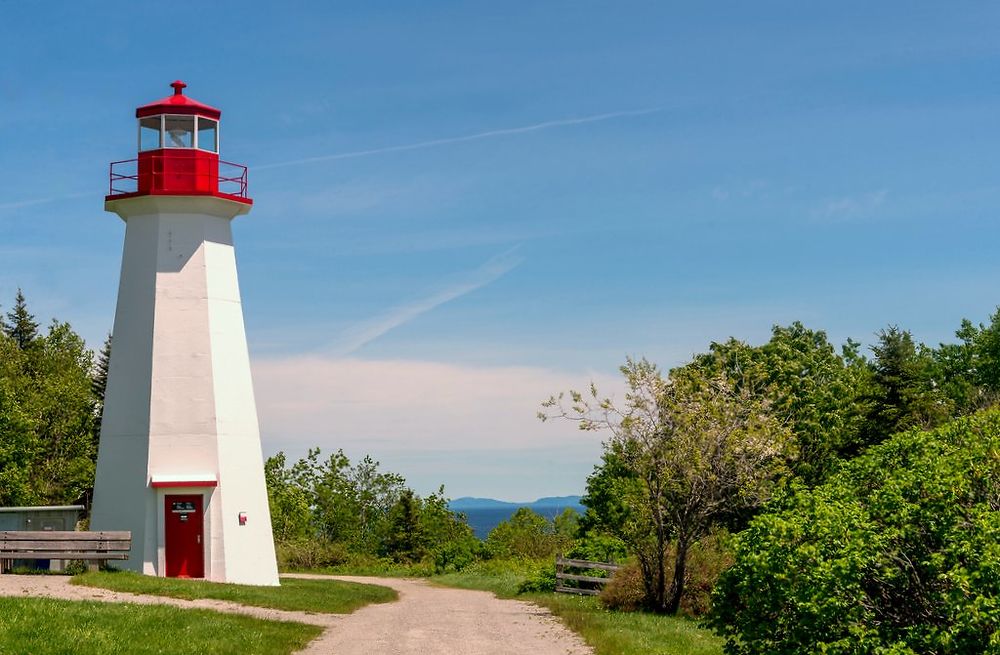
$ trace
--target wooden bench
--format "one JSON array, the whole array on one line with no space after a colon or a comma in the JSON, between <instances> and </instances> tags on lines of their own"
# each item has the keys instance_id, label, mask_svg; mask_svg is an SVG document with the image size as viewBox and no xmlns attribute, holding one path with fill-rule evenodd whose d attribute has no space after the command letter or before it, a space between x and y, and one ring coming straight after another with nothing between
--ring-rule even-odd
<instances>
[{"instance_id":1,"label":"wooden bench","mask_svg":"<svg viewBox=\"0 0 1000 655\"><path fill-rule=\"evenodd\" d=\"M610 581L610 577L601 577L585 575L577 573L568 573L567 570L589 570L594 569L608 571L613 575L620 567L612 563L564 558L558 555L555 561L557 585L555 591L561 593L568 593L584 595L595 595L599 594L604 585ZM571 581L578 583L584 583L591 586L570 586L565 583Z\"/></svg>"},{"instance_id":2,"label":"wooden bench","mask_svg":"<svg viewBox=\"0 0 1000 655\"><path fill-rule=\"evenodd\" d=\"M131 531L108 531L92 532L70 531L0 531L0 572L12 566L14 560L87 560L89 570L95 570L103 563L109 560L128 560L131 547Z\"/></svg>"}]
</instances>

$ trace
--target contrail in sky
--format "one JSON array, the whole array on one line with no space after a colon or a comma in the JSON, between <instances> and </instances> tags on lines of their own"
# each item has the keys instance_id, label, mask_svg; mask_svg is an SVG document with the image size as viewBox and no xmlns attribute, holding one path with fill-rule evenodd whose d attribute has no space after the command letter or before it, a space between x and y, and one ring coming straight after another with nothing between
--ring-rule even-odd
<instances>
[{"instance_id":1,"label":"contrail in sky","mask_svg":"<svg viewBox=\"0 0 1000 655\"><path fill-rule=\"evenodd\" d=\"M497 137L521 134L554 128L572 126L623 118L647 115L665 111L668 107L654 107L650 108L616 111L580 117L553 120L522 126L494 129L468 135L435 139L406 144L308 157L282 162L252 166L250 170L257 171L320 162L350 159L389 153L415 150ZM0 211L48 203L60 200L90 196L92 192L75 194L4 203L0 203Z\"/></svg>"},{"instance_id":2,"label":"contrail in sky","mask_svg":"<svg viewBox=\"0 0 1000 655\"><path fill-rule=\"evenodd\" d=\"M517 266L523 261L523 257L517 255L515 247L493 257L459 281L426 297L392 307L382 315L361 323L349 330L340 341L330 346L327 350L338 356L349 355L390 331L430 311L443 304L472 292L495 281Z\"/></svg>"},{"instance_id":3,"label":"contrail in sky","mask_svg":"<svg viewBox=\"0 0 1000 655\"><path fill-rule=\"evenodd\" d=\"M490 138L538 131L553 128L599 122L619 118L647 115L664 111L665 107L617 111L581 117L554 120L523 126L495 129L463 136L449 137L393 146L315 156L282 162L254 166L252 170L264 170L310 163L357 158L388 153L420 149Z\"/></svg>"},{"instance_id":4,"label":"contrail in sky","mask_svg":"<svg viewBox=\"0 0 1000 655\"><path fill-rule=\"evenodd\" d=\"M66 195L41 198L3 203L0 203L0 211L20 208L43 204L60 200L80 198L89 196L98 197L100 192L85 192Z\"/></svg>"}]
</instances>

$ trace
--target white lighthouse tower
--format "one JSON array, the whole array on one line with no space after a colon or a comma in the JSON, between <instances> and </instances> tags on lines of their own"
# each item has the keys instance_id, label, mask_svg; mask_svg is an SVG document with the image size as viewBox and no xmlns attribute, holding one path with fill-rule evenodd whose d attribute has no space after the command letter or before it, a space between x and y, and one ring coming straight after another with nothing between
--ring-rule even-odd
<instances>
[{"instance_id":1,"label":"white lighthouse tower","mask_svg":"<svg viewBox=\"0 0 1000 655\"><path fill-rule=\"evenodd\" d=\"M111 185L104 207L122 218L127 225L99 450L91 524L91 530L132 530L133 546L125 567L151 575L263 585L278 584L258 427L231 230L232 219L251 210L245 167L219 161L219 111L182 94L186 84L176 81L172 96L138 108L138 158L111 164Z\"/></svg>"}]
</instances>

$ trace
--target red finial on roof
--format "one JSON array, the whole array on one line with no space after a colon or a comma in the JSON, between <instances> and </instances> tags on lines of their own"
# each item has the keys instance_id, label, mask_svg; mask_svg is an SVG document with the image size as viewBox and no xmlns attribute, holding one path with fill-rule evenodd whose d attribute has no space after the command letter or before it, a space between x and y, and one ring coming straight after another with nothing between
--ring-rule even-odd
<instances>
[{"instance_id":1,"label":"red finial on roof","mask_svg":"<svg viewBox=\"0 0 1000 655\"><path fill-rule=\"evenodd\" d=\"M192 98L183 94L183 89L187 86L182 80L176 80L169 85L175 90L172 95L139 107L136 112L136 116L140 118L161 114L195 114L218 120L221 114L219 109L203 104Z\"/></svg>"}]
</instances>

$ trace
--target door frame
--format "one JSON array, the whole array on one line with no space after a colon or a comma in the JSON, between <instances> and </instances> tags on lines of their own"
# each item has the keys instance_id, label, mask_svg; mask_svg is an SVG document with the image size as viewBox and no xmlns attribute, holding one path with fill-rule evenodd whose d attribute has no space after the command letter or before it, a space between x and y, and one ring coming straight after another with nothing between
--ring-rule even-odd
<instances>
[{"instance_id":1,"label":"door frame","mask_svg":"<svg viewBox=\"0 0 1000 655\"><path fill-rule=\"evenodd\" d=\"M157 557L156 576L166 578L166 496L171 495L197 495L202 497L202 544L204 568L204 580L212 580L212 561L210 548L212 529L212 500L214 496L215 487L207 485L193 486L181 484L175 486L157 485L156 489L157 541Z\"/></svg>"}]
</instances>

